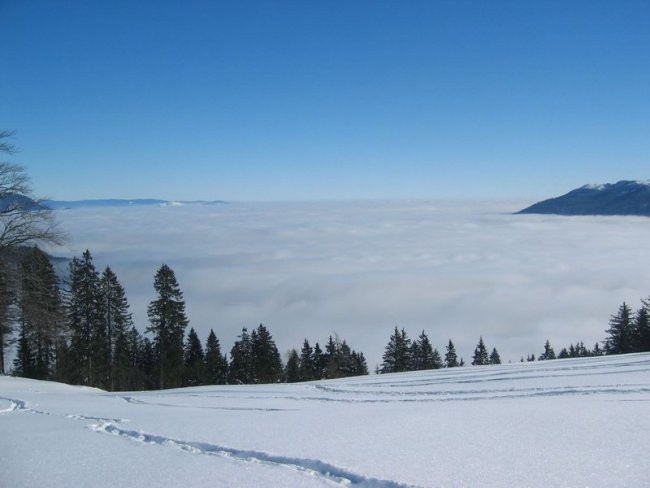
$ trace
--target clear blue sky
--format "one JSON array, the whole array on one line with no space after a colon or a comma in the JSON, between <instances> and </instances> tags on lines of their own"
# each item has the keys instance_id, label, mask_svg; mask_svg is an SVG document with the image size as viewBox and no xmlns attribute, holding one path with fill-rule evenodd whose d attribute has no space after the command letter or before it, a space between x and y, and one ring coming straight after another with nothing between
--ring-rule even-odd
<instances>
[{"instance_id":1,"label":"clear blue sky","mask_svg":"<svg viewBox=\"0 0 650 488\"><path fill-rule=\"evenodd\" d=\"M20 152L12 160L27 166L38 192L55 198L152 197L178 199L274 200L348 198L547 197L585 183L650 178L650 1L502 1L496 0L404 1L76 1L0 0L0 129L14 129Z\"/></svg>"}]
</instances>

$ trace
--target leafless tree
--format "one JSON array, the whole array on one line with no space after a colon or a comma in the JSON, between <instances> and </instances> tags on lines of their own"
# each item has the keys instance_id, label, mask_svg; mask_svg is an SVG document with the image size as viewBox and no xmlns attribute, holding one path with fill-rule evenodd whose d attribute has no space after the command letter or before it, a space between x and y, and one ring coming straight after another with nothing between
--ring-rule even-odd
<instances>
[{"instance_id":1,"label":"leafless tree","mask_svg":"<svg viewBox=\"0 0 650 488\"><path fill-rule=\"evenodd\" d=\"M42 204L42 200L34 197L29 177L22 166L0 160L0 374L4 373L4 350L10 343L13 321L11 317L14 278L15 263L11 263L11 257L20 246L34 243L53 244L61 244L65 239L64 233L58 228L53 211ZM14 133L10 131L0 131L0 156L14 154L15 148L10 140Z\"/></svg>"}]
</instances>

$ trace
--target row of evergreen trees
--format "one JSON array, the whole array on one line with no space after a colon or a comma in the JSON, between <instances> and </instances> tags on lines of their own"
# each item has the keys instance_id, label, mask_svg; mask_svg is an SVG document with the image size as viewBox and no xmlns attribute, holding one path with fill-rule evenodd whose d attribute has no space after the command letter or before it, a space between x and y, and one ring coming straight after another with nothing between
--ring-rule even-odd
<instances>
[{"instance_id":1,"label":"row of evergreen trees","mask_svg":"<svg viewBox=\"0 0 650 488\"><path fill-rule=\"evenodd\" d=\"M6 273L0 273L0 323L15 322L18 326L17 349L13 373L20 376L61 381L113 390L155 389L208 384L233 384L305 381L368 374L368 369L364 355L350 348L346 341L330 336L323 351L318 342L312 347L306 338L301 350L291 349L284 365L270 331L262 324L250 332L245 327L228 355L222 353L219 341L211 329L204 346L193 329L184 337L188 323L183 296L172 269L163 264L155 274L153 284L156 295L147 308L149 323L144 336L134 327L125 292L114 272L108 266L100 275L95 268L89 250L70 262L64 291L60 289L56 273L47 255L35 246L22 254L12 288L8 284ZM562 349L557 356L548 339L540 356L531 354L526 361L650 351L650 298L634 313L625 302L611 318L603 349L597 342L591 350L581 342ZM458 358L453 341L449 339L444 357L435 349L424 331L412 341L404 329L394 328L376 373L385 373L464 366L463 358ZM472 365L501 364L501 359L495 347L490 354L481 336L472 356Z\"/></svg>"},{"instance_id":2,"label":"row of evergreen trees","mask_svg":"<svg viewBox=\"0 0 650 488\"><path fill-rule=\"evenodd\" d=\"M54 380L112 390L158 389L209 384L223 384L270 383L284 381L299 381L367 374L367 365L363 354L350 349L345 340L330 337L323 352L317 342L313 350L306 339L300 357L294 349L290 351L286 368L268 328L261 324L250 332L245 327L230 351L230 358L221 352L221 344L212 329L204 346L193 328L184 337L188 323L183 296L172 269L163 264L155 274L153 284L156 295L147 308L149 323L145 337L134 327L124 289L109 266L100 275L95 268L89 250L70 261L65 290L60 289L55 271L47 255L35 246L20 259L19 283L7 304L6 311L13 306L18 327L17 353L14 362L13 374L30 378ZM11 296L0 292L1 297Z\"/></svg>"},{"instance_id":3,"label":"row of evergreen trees","mask_svg":"<svg viewBox=\"0 0 650 488\"><path fill-rule=\"evenodd\" d=\"M381 367L377 368L376 372L382 374L387 373L433 369L459 367L465 364L463 358L459 359L453 342L450 338L446 348L444 360L438 350L433 347L426 333L423 330L417 339L411 340L403 327L400 331L396 326L383 354ZM481 336L473 354L472 365L501 364L501 358L495 347L489 355L482 337Z\"/></svg>"}]
</instances>

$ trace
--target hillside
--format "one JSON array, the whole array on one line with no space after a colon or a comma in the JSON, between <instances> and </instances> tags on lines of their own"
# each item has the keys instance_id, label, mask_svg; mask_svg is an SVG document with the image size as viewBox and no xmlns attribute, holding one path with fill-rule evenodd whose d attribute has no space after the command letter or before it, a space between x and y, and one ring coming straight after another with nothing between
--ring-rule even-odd
<instances>
[{"instance_id":1,"label":"hillside","mask_svg":"<svg viewBox=\"0 0 650 488\"><path fill-rule=\"evenodd\" d=\"M650 216L650 182L628 181L620 181L613 184L587 185L571 191L564 195L539 202L518 212L520 214L546 214L569 215L627 215Z\"/></svg>"},{"instance_id":2,"label":"hillside","mask_svg":"<svg viewBox=\"0 0 650 488\"><path fill-rule=\"evenodd\" d=\"M646 413L650 394L650 353L416 372L287 385L215 386L151 392L109 393L95 389L0 376L0 461L3 465L2 484L11 487L128 486L258 487L263 486L354 486L373 487L432 486L539 486L643 486L647 485L650 418Z\"/></svg>"}]
</instances>

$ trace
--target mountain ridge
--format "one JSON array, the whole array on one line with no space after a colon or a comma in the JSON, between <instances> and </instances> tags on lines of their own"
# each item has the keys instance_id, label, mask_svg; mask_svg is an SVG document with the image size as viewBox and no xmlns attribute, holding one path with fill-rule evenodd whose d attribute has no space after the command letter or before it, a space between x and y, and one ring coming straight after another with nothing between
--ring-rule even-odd
<instances>
[{"instance_id":1,"label":"mountain ridge","mask_svg":"<svg viewBox=\"0 0 650 488\"><path fill-rule=\"evenodd\" d=\"M515 213L517 214L548 214L574 216L585 215L596 215L645 216L650 217L650 181L621 180L615 183L595 184L584 185L563 195L538 202Z\"/></svg>"}]
</instances>

